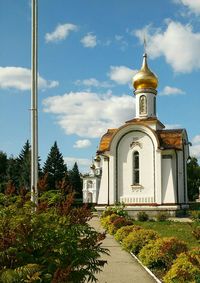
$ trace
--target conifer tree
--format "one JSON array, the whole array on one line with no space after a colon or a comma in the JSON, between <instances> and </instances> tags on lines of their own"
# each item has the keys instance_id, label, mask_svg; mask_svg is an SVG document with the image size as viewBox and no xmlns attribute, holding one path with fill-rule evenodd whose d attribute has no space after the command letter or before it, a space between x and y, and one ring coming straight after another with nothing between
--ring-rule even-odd
<instances>
[{"instance_id":1,"label":"conifer tree","mask_svg":"<svg viewBox=\"0 0 200 283\"><path fill-rule=\"evenodd\" d=\"M53 190L51 189L56 189L57 185L64 177L67 172L67 167L64 161L62 154L61 154L56 142L56 140L54 144L51 148L46 161L44 165L43 172L44 174L48 174L47 180L48 184L48 189Z\"/></svg>"},{"instance_id":2,"label":"conifer tree","mask_svg":"<svg viewBox=\"0 0 200 283\"><path fill-rule=\"evenodd\" d=\"M7 155L7 154L1 151L0 152L0 192L3 192L5 188L6 178L6 173L8 164Z\"/></svg>"},{"instance_id":3,"label":"conifer tree","mask_svg":"<svg viewBox=\"0 0 200 283\"><path fill-rule=\"evenodd\" d=\"M78 198L82 198L82 181L78 167L77 163L76 161L73 167L71 171L70 169L69 176L69 178L73 188L76 194L77 199Z\"/></svg>"},{"instance_id":4,"label":"conifer tree","mask_svg":"<svg viewBox=\"0 0 200 283\"><path fill-rule=\"evenodd\" d=\"M15 188L18 188L19 186L19 180L20 172L19 163L18 159L13 157L12 155L8 160L7 173L6 171L7 182L12 181L15 186Z\"/></svg>"},{"instance_id":5,"label":"conifer tree","mask_svg":"<svg viewBox=\"0 0 200 283\"><path fill-rule=\"evenodd\" d=\"M26 190L30 190L31 174L31 147L29 141L27 140L20 153L18 159L18 164L20 172L19 179L19 185L20 187L24 187Z\"/></svg>"}]
</instances>

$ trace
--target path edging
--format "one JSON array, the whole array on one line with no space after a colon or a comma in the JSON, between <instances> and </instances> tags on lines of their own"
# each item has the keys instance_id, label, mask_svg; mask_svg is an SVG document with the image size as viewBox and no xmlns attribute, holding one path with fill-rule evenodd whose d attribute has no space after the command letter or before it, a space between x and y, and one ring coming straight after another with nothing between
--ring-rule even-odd
<instances>
[{"instance_id":1,"label":"path edging","mask_svg":"<svg viewBox=\"0 0 200 283\"><path fill-rule=\"evenodd\" d=\"M155 275L156 274L153 274L151 270L147 267L144 265L143 264L132 252L130 252L131 256L135 259L136 259L139 264L149 273L149 276L150 274L152 278L153 277L157 283L164 283L158 279Z\"/></svg>"}]
</instances>

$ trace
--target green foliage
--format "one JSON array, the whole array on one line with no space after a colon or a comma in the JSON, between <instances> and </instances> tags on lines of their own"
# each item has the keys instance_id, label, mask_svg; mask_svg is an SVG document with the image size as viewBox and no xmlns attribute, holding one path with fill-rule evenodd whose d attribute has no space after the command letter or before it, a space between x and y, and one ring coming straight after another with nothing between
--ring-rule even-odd
<instances>
[{"instance_id":1,"label":"green foliage","mask_svg":"<svg viewBox=\"0 0 200 283\"><path fill-rule=\"evenodd\" d=\"M192 157L190 161L187 165L187 179L188 193L188 197L190 201L191 201L195 200L198 196L200 183L200 167L196 158L194 157Z\"/></svg>"},{"instance_id":2,"label":"green foliage","mask_svg":"<svg viewBox=\"0 0 200 283\"><path fill-rule=\"evenodd\" d=\"M184 282L191 283L200 283L200 249L195 249L185 253L181 253L174 262L171 268L164 277L163 280L166 283L186 283Z\"/></svg>"},{"instance_id":3,"label":"green foliage","mask_svg":"<svg viewBox=\"0 0 200 283\"><path fill-rule=\"evenodd\" d=\"M123 239L122 244L125 250L132 252L135 254L138 254L141 249L152 240L156 240L158 238L158 234L154 231L150 229L140 229L132 232L126 237Z\"/></svg>"},{"instance_id":4,"label":"green foliage","mask_svg":"<svg viewBox=\"0 0 200 283\"><path fill-rule=\"evenodd\" d=\"M138 221L147 221L149 218L148 214L146 212L142 211L140 212L138 212L137 217Z\"/></svg>"},{"instance_id":5,"label":"green foliage","mask_svg":"<svg viewBox=\"0 0 200 283\"><path fill-rule=\"evenodd\" d=\"M128 214L127 211L124 210L125 207L124 204L119 203L112 207L110 206L106 208L107 209L103 211L101 217L102 218L103 218L109 215L116 214L119 216L124 216L122 217L128 218Z\"/></svg>"},{"instance_id":6,"label":"green foliage","mask_svg":"<svg viewBox=\"0 0 200 283\"><path fill-rule=\"evenodd\" d=\"M185 243L181 241L174 237L170 237L172 238L160 238L155 240L144 246L141 250L139 254L139 258L143 263L145 265L150 268L167 268L171 265L173 260L177 257L177 255L183 252L187 251L187 247Z\"/></svg>"},{"instance_id":7,"label":"green foliage","mask_svg":"<svg viewBox=\"0 0 200 283\"><path fill-rule=\"evenodd\" d=\"M192 236L192 232L199 223L197 222L184 222L166 221L160 222L156 221L152 222L148 221L144 222L134 221L134 225L139 225L147 229L152 229L158 232L161 237L176 237L181 240L186 242L188 246L188 247L192 248L198 246L199 244L197 240Z\"/></svg>"},{"instance_id":8,"label":"green foliage","mask_svg":"<svg viewBox=\"0 0 200 283\"><path fill-rule=\"evenodd\" d=\"M20 154L19 155L18 159L19 177L19 185L20 187L24 187L27 191L30 190L30 180L31 162L31 147L29 141L27 140Z\"/></svg>"},{"instance_id":9,"label":"green foliage","mask_svg":"<svg viewBox=\"0 0 200 283\"><path fill-rule=\"evenodd\" d=\"M200 242L200 226L199 226L195 227L195 228L192 232L193 236Z\"/></svg>"},{"instance_id":10,"label":"green foliage","mask_svg":"<svg viewBox=\"0 0 200 283\"><path fill-rule=\"evenodd\" d=\"M28 264L24 266L22 266L20 267L13 270L14 269L5 269L1 271L0 276L0 282L5 283L10 283L15 282L13 283L28 282L41 282L40 272L40 268L39 265L35 264Z\"/></svg>"},{"instance_id":11,"label":"green foliage","mask_svg":"<svg viewBox=\"0 0 200 283\"><path fill-rule=\"evenodd\" d=\"M102 217L100 221L101 221L101 225L103 226L103 229L104 227L107 231L109 227L114 220L118 218L118 215L114 213L112 213L112 214L105 217Z\"/></svg>"},{"instance_id":12,"label":"green foliage","mask_svg":"<svg viewBox=\"0 0 200 283\"><path fill-rule=\"evenodd\" d=\"M80 176L80 174L77 163L75 162L74 166L73 166L72 170L70 170L68 174L69 174L69 179L76 194L77 199L78 198L82 198L82 180Z\"/></svg>"},{"instance_id":13,"label":"green foliage","mask_svg":"<svg viewBox=\"0 0 200 283\"><path fill-rule=\"evenodd\" d=\"M132 225L132 221L131 220L127 220L126 218L122 216L117 216L119 217L113 220L115 221L112 221L108 228L108 232L112 235L114 235L117 231L120 228L124 226L131 225Z\"/></svg>"},{"instance_id":14,"label":"green foliage","mask_svg":"<svg viewBox=\"0 0 200 283\"><path fill-rule=\"evenodd\" d=\"M124 226L118 229L114 237L115 237L116 240L120 242L132 232L136 230L136 231L140 229L142 229L142 227L140 226L134 225L130 225L128 226Z\"/></svg>"},{"instance_id":15,"label":"green foliage","mask_svg":"<svg viewBox=\"0 0 200 283\"><path fill-rule=\"evenodd\" d=\"M39 206L35 214L33 213L31 204L21 199L21 206L17 206L17 201L1 208L0 213L0 282L43 282L47 283L66 282L92 282L96 281L95 273L100 271L106 261L100 259L100 255L108 251L101 247L100 243L104 236L90 227L87 222L91 217L91 212L85 207L73 208L73 195L64 196L62 194L57 202L51 200L55 198L58 199L59 194L55 194L56 196L51 192L40 199Z\"/></svg>"},{"instance_id":16,"label":"green foliage","mask_svg":"<svg viewBox=\"0 0 200 283\"><path fill-rule=\"evenodd\" d=\"M103 211L101 215L101 218L103 218L113 214L114 213L112 207L107 207L106 210Z\"/></svg>"},{"instance_id":17,"label":"green foliage","mask_svg":"<svg viewBox=\"0 0 200 283\"><path fill-rule=\"evenodd\" d=\"M191 215L192 219L196 221L200 221L200 210L192 210L194 211L190 211L189 214Z\"/></svg>"},{"instance_id":18,"label":"green foliage","mask_svg":"<svg viewBox=\"0 0 200 283\"><path fill-rule=\"evenodd\" d=\"M160 212L156 214L156 220L162 222L162 221L166 221L168 219L169 215L165 212Z\"/></svg>"},{"instance_id":19,"label":"green foliage","mask_svg":"<svg viewBox=\"0 0 200 283\"><path fill-rule=\"evenodd\" d=\"M6 173L8 164L7 155L7 154L1 151L0 152L0 184L6 181Z\"/></svg>"},{"instance_id":20,"label":"green foliage","mask_svg":"<svg viewBox=\"0 0 200 283\"><path fill-rule=\"evenodd\" d=\"M48 174L47 177L48 188L49 190L53 190L57 188L58 183L63 180L63 179L66 175L67 171L67 167L64 161L62 154L61 154L56 141L53 146L52 146L48 155L47 158L46 162L45 162L43 170L44 174Z\"/></svg>"}]
</instances>

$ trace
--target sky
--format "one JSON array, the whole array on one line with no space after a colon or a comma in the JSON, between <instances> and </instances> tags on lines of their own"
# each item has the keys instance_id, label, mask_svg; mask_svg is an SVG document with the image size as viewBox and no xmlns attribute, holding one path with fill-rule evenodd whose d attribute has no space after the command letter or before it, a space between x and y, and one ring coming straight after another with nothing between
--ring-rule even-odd
<instances>
[{"instance_id":1,"label":"sky","mask_svg":"<svg viewBox=\"0 0 200 283\"><path fill-rule=\"evenodd\" d=\"M67 0L39 0L39 58L39 90L38 94L39 114L39 154L43 164L52 145L56 140L69 169L77 160L80 171L87 172L98 147L101 136L110 128L118 127L135 116L135 99L133 94L132 77L141 67L144 50L143 42L145 36L149 67L158 76L159 82L157 100L157 118L169 128L187 128L189 140L192 144L190 148L190 155L200 158L200 9L200 0L142 0ZM8 156L18 156L27 139L31 137L31 121L30 117L31 99L31 0L0 0L0 150L6 152Z\"/></svg>"}]
</instances>

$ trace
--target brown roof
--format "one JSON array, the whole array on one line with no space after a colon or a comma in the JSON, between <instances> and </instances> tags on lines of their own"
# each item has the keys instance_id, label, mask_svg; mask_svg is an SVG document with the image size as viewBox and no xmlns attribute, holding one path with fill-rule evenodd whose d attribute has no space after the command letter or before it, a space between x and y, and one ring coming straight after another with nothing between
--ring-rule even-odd
<instances>
[{"instance_id":1,"label":"brown roof","mask_svg":"<svg viewBox=\"0 0 200 283\"><path fill-rule=\"evenodd\" d=\"M114 134L118 129L108 129L107 133L103 135L100 141L100 143L98 151L100 153L105 151L108 150L110 143L111 140Z\"/></svg>"},{"instance_id":2,"label":"brown roof","mask_svg":"<svg viewBox=\"0 0 200 283\"><path fill-rule=\"evenodd\" d=\"M156 133L158 137L160 144L160 148L165 149L173 149L182 150L183 145L182 141L182 137L183 129L172 129L170 130L157 130ZM103 135L100 141L100 143L98 151L96 152L101 153L102 153L108 150L109 150L111 139L112 141L112 138L117 131L119 129L108 129L107 133Z\"/></svg>"},{"instance_id":3,"label":"brown roof","mask_svg":"<svg viewBox=\"0 0 200 283\"><path fill-rule=\"evenodd\" d=\"M183 130L184 129L172 129L170 130L158 130L156 131L158 136L158 138L160 142L160 147L162 147L165 149L177 149L181 150L183 146L182 138Z\"/></svg>"}]
</instances>

